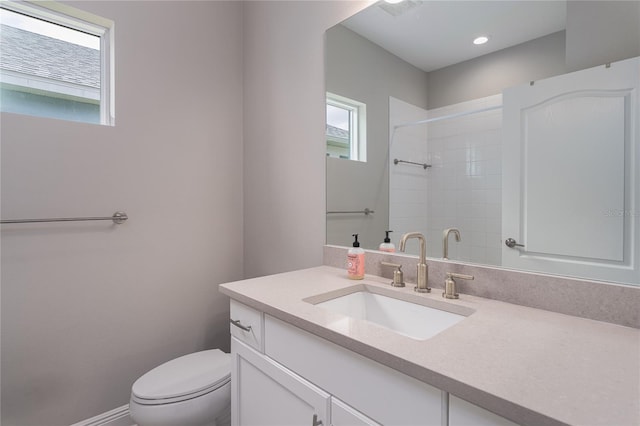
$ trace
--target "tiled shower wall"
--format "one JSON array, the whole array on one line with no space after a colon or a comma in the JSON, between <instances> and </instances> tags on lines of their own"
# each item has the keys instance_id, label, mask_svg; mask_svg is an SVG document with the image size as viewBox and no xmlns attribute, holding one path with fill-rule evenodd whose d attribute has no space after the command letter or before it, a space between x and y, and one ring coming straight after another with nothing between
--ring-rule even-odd
<instances>
[{"instance_id":1,"label":"tiled shower wall","mask_svg":"<svg viewBox=\"0 0 640 426\"><path fill-rule=\"evenodd\" d=\"M423 163L428 163L427 138L427 126L418 126L404 127L393 131L395 125L423 120L427 117L427 111L394 98L390 98L390 124L389 177L389 229L394 231L390 239L397 244L402 234L413 231L417 231L425 234L427 229L427 220L428 182L429 170L419 166L404 163L394 164L394 159ZM407 253L418 254L418 246L412 243L407 245Z\"/></svg>"},{"instance_id":2,"label":"tiled shower wall","mask_svg":"<svg viewBox=\"0 0 640 426\"><path fill-rule=\"evenodd\" d=\"M404 232L413 231L423 232L427 239L428 257L442 257L442 237L444 229L454 227L460 229L462 240L458 243L451 234L449 244L449 258L469 262L496 265L501 265L501 109L461 117L445 119L427 124L397 129L390 151L390 226L396 233L396 239ZM428 118L441 117L501 104L501 96L497 95L423 112ZM432 166L426 170L418 166L394 166L392 160L398 156L404 156L412 161L420 162L425 161ZM392 121L402 122L402 112L410 109L405 106L397 109L392 102L390 109ZM410 249L416 253L417 246Z\"/></svg>"}]
</instances>

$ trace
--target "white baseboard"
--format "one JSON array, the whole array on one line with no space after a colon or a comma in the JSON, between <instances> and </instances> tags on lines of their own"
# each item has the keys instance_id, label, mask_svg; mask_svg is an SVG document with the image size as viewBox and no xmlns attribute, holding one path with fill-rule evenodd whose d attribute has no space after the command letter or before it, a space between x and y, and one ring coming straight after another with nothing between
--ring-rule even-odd
<instances>
[{"instance_id":1,"label":"white baseboard","mask_svg":"<svg viewBox=\"0 0 640 426\"><path fill-rule=\"evenodd\" d=\"M132 426L133 422L129 415L129 405L127 404L110 411L103 413L91 418L78 422L70 426Z\"/></svg>"}]
</instances>

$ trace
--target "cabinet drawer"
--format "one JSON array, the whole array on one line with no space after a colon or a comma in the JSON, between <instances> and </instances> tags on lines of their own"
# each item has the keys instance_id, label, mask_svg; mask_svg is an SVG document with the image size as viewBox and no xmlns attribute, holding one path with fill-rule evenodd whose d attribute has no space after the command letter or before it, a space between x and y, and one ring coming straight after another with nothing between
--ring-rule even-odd
<instances>
[{"instance_id":1,"label":"cabinet drawer","mask_svg":"<svg viewBox=\"0 0 640 426\"><path fill-rule=\"evenodd\" d=\"M264 352L263 338L264 318L261 312L233 300L230 300L230 331L231 335L246 344L261 352Z\"/></svg>"}]
</instances>

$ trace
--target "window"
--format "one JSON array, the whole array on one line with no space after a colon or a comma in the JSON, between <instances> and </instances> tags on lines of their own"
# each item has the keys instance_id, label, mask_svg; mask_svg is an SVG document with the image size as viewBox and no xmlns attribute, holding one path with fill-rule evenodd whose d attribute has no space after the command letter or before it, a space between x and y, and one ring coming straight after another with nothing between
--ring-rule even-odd
<instances>
[{"instance_id":1,"label":"window","mask_svg":"<svg viewBox=\"0 0 640 426\"><path fill-rule=\"evenodd\" d=\"M366 162L366 104L334 94L327 93L326 106L326 144L327 148L326 155L329 157L342 158Z\"/></svg>"},{"instance_id":2,"label":"window","mask_svg":"<svg viewBox=\"0 0 640 426\"><path fill-rule=\"evenodd\" d=\"M0 111L109 125L114 125L114 113L112 71L113 64L111 51L113 22L73 8L53 2L30 3L26 2L0 1Z\"/></svg>"}]
</instances>

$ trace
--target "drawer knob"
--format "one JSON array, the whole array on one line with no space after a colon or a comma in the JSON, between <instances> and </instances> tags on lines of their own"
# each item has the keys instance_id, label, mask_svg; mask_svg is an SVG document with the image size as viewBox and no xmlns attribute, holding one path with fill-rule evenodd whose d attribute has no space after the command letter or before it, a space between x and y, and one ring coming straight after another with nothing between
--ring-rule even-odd
<instances>
[{"instance_id":1,"label":"drawer knob","mask_svg":"<svg viewBox=\"0 0 640 426\"><path fill-rule=\"evenodd\" d=\"M245 326L241 324L240 320L236 320L230 319L230 323L243 330L243 331L250 332L251 332L252 328L249 324L249 326Z\"/></svg>"}]
</instances>

